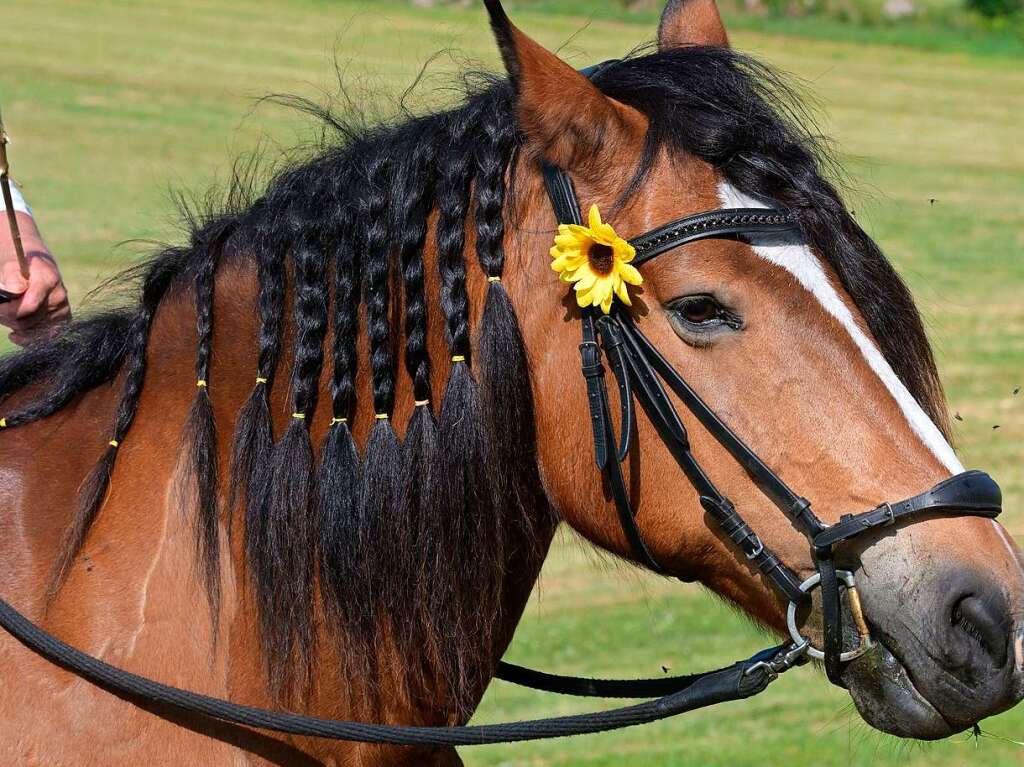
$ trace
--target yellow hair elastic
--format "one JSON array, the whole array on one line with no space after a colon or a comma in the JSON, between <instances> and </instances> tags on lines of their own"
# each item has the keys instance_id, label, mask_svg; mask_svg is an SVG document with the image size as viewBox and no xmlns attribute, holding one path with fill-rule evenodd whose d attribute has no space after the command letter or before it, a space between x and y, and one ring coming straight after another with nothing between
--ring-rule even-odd
<instances>
[{"instance_id":1,"label":"yellow hair elastic","mask_svg":"<svg viewBox=\"0 0 1024 767\"><path fill-rule=\"evenodd\" d=\"M291 417L294 419L303 420L305 420L306 416L304 413L300 413L296 412L297 413L293 413Z\"/></svg>"},{"instance_id":2,"label":"yellow hair elastic","mask_svg":"<svg viewBox=\"0 0 1024 767\"><path fill-rule=\"evenodd\" d=\"M117 440L111 440L110 439L109 444L111 447L118 448L119 446L119 441Z\"/></svg>"},{"instance_id":3,"label":"yellow hair elastic","mask_svg":"<svg viewBox=\"0 0 1024 767\"><path fill-rule=\"evenodd\" d=\"M0 428L7 428L7 425L6 418L0 418Z\"/></svg>"},{"instance_id":4,"label":"yellow hair elastic","mask_svg":"<svg viewBox=\"0 0 1024 767\"><path fill-rule=\"evenodd\" d=\"M387 414L376 414L375 417L378 420L387 420L389 419L389 415Z\"/></svg>"},{"instance_id":5,"label":"yellow hair elastic","mask_svg":"<svg viewBox=\"0 0 1024 767\"><path fill-rule=\"evenodd\" d=\"M427 399L425 400L415 401L414 403L415 407L421 407L430 405L430 401L431 400Z\"/></svg>"},{"instance_id":6,"label":"yellow hair elastic","mask_svg":"<svg viewBox=\"0 0 1024 767\"><path fill-rule=\"evenodd\" d=\"M330 425L332 426L337 425L343 424L347 424L348 420L347 418L332 418Z\"/></svg>"},{"instance_id":7,"label":"yellow hair elastic","mask_svg":"<svg viewBox=\"0 0 1024 767\"><path fill-rule=\"evenodd\" d=\"M207 381L200 378L197 382L197 387L200 388L207 388Z\"/></svg>"},{"instance_id":8,"label":"yellow hair elastic","mask_svg":"<svg viewBox=\"0 0 1024 767\"><path fill-rule=\"evenodd\" d=\"M466 358L462 355L454 355L456 356L452 356L451 361L454 363L465 362Z\"/></svg>"},{"instance_id":9,"label":"yellow hair elastic","mask_svg":"<svg viewBox=\"0 0 1024 767\"><path fill-rule=\"evenodd\" d=\"M268 380L267 378L260 377L256 377L255 381L257 385L261 384L265 384L269 381Z\"/></svg>"},{"instance_id":10,"label":"yellow hair elastic","mask_svg":"<svg viewBox=\"0 0 1024 767\"><path fill-rule=\"evenodd\" d=\"M501 281L501 277L497 276L492 276L488 277L488 282L491 283L500 283Z\"/></svg>"}]
</instances>

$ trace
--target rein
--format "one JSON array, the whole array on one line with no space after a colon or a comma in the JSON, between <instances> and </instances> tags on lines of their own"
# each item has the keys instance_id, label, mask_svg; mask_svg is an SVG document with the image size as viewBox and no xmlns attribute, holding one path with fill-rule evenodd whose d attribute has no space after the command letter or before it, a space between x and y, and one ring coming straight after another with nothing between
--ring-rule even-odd
<instances>
[{"instance_id":1,"label":"rein","mask_svg":"<svg viewBox=\"0 0 1024 767\"><path fill-rule=\"evenodd\" d=\"M637 559L656 572L665 573L644 541L621 469L635 438L636 400L695 490L708 516L736 546L736 553L756 566L789 604L790 641L721 669L687 676L640 680L603 680L554 675L500 662L496 672L497 679L540 690L583 697L654 698L645 702L601 712L491 725L439 727L415 727L331 720L246 706L169 686L117 668L79 650L52 636L0 598L0 625L33 652L72 673L131 700L168 706L224 722L287 734L370 743L413 746L462 746L535 740L607 731L653 722L723 702L744 699L762 692L782 673L812 657L823 659L829 679L840 686L843 665L872 647L871 633L862 613L852 572L835 569L835 547L871 530L932 515L996 517L1002 508L999 486L984 472L968 471L941 482L925 493L826 525L811 511L811 503L793 491L695 392L618 305L607 315L590 306L582 315L581 368L586 384L597 466L610 486L621 525ZM760 540L728 498L719 491L692 452L687 432L664 385L747 472L754 483L810 541L817 573L803 581ZM632 240L638 264L683 245L703 239L799 232L796 218L785 210L753 208L711 211L676 221ZM583 220L571 178L558 168L544 168L544 180L559 223L581 224ZM811 590L821 587L824 648L814 648L796 624L796 608L809 604ZM619 392L621 434L616 437L605 381L605 356ZM843 648L844 596L860 638L854 649Z\"/></svg>"}]
</instances>

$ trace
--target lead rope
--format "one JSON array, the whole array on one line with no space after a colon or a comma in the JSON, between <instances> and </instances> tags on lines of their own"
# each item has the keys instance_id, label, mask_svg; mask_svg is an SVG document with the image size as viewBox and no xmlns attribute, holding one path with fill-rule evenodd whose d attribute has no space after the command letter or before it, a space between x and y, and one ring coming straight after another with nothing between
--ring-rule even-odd
<instances>
[{"instance_id":1,"label":"lead rope","mask_svg":"<svg viewBox=\"0 0 1024 767\"><path fill-rule=\"evenodd\" d=\"M32 623L8 603L0 599L0 625L25 646L51 662L114 693L133 699L170 706L224 722L280 733L368 743L413 746L464 746L537 740L608 731L653 722L719 703L747 698L762 692L776 677L800 661L803 655L785 647L774 647L724 669L675 679L633 680L595 680L557 676L504 664L498 673L516 684L573 695L611 697L642 697L661 692L667 693L651 701L606 711L501 724L445 727L421 727L338 721L246 706L166 685L117 668L68 645Z\"/></svg>"}]
</instances>

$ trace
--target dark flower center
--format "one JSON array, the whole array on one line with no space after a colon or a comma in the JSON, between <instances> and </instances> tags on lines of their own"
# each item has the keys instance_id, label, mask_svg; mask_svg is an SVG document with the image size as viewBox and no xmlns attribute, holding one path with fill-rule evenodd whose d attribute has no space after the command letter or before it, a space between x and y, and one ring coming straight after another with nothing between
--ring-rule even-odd
<instances>
[{"instance_id":1,"label":"dark flower center","mask_svg":"<svg viewBox=\"0 0 1024 767\"><path fill-rule=\"evenodd\" d=\"M588 258L591 268L595 273L603 276L611 273L614 265L614 251L612 247L599 243L593 243L590 247L588 254Z\"/></svg>"}]
</instances>

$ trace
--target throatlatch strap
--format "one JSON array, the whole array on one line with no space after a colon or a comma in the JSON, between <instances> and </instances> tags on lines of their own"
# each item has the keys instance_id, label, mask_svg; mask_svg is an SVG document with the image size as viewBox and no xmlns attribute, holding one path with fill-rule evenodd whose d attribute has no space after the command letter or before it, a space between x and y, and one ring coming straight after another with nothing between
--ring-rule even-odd
<instances>
[{"instance_id":1,"label":"throatlatch strap","mask_svg":"<svg viewBox=\"0 0 1024 767\"><path fill-rule=\"evenodd\" d=\"M543 180L558 224L572 224L581 225L584 221L574 186L570 177L559 168L549 165L543 165L542 170Z\"/></svg>"},{"instance_id":2,"label":"throatlatch strap","mask_svg":"<svg viewBox=\"0 0 1024 767\"><path fill-rule=\"evenodd\" d=\"M595 430L599 428L603 431L600 437L595 433L595 445L600 444L599 454L605 457L603 472L611 492L622 529L637 560L653 571L659 573L665 572L647 546L636 520L636 516L622 470L622 462L628 452L629 434L624 434L622 442L624 449L616 452L614 430L603 375L590 377L584 364L584 373L588 382L588 397L592 395L589 390L592 386L600 409L600 418L594 422ZM600 347L589 341L593 336L595 320L592 309L584 312L584 343L580 346L584 357L591 351L600 359ZM620 386L620 390L630 391L628 386ZM631 404L623 407L631 411Z\"/></svg>"}]
</instances>

